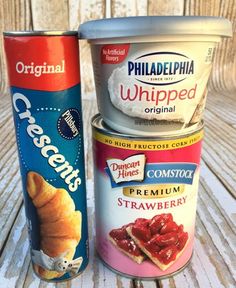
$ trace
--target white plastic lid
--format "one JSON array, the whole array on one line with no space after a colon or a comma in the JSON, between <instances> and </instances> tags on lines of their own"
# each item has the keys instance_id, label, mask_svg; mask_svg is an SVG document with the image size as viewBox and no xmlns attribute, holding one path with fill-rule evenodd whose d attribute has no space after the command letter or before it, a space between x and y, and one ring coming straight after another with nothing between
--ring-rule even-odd
<instances>
[{"instance_id":1,"label":"white plastic lid","mask_svg":"<svg viewBox=\"0 0 236 288\"><path fill-rule=\"evenodd\" d=\"M135 17L109 18L90 21L80 25L79 30L79 38L84 39L101 39L127 37L143 36L166 35L211 35L228 37L232 37L232 25L230 21L224 18L219 17L197 16L139 16Z\"/></svg>"}]
</instances>

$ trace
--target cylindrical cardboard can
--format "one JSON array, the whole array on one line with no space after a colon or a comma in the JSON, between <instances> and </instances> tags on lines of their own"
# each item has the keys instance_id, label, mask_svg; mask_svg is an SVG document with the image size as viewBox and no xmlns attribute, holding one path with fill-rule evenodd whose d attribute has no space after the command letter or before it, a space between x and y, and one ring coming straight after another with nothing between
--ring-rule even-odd
<instances>
[{"instance_id":1,"label":"cylindrical cardboard can","mask_svg":"<svg viewBox=\"0 0 236 288\"><path fill-rule=\"evenodd\" d=\"M83 132L81 108L79 58L77 32L49 32L4 32L4 41L12 100L13 112L21 173L23 186L24 200L30 240L31 256L35 273L44 280L53 281L67 280L81 273L86 267L88 263L88 243L86 195L83 142Z\"/></svg>"},{"instance_id":2,"label":"cylindrical cardboard can","mask_svg":"<svg viewBox=\"0 0 236 288\"><path fill-rule=\"evenodd\" d=\"M123 275L135 278L158 278L167 277L183 269L190 260L193 250L194 233L200 164L201 150L201 145L203 134L203 123L201 122L193 132L180 135L175 135L164 137L143 137L121 134L106 127L100 116L95 116L92 121L94 160L96 228L96 246L98 253L105 264L113 270Z\"/></svg>"}]
</instances>

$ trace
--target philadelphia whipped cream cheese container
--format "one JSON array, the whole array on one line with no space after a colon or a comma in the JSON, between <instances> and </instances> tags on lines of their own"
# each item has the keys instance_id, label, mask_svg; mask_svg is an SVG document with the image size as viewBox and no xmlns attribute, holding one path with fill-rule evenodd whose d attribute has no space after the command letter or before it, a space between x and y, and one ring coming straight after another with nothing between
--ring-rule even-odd
<instances>
[{"instance_id":1,"label":"philadelphia whipped cream cheese container","mask_svg":"<svg viewBox=\"0 0 236 288\"><path fill-rule=\"evenodd\" d=\"M139 135L163 135L186 131L193 131L202 119L206 101L207 89L207 84L211 71L215 50L222 37L232 37L232 24L226 19L217 17L193 16L143 16L139 17L128 17L96 20L83 23L79 28L79 39L88 39L91 47L97 97L98 108L106 124L118 132Z\"/></svg>"}]
</instances>

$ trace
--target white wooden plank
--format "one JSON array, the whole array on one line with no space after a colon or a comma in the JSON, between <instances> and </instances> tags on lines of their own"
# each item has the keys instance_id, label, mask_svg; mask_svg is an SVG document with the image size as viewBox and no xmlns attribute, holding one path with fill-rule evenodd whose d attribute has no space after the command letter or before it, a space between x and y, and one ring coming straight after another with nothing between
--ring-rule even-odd
<instances>
[{"instance_id":1,"label":"white wooden plank","mask_svg":"<svg viewBox=\"0 0 236 288\"><path fill-rule=\"evenodd\" d=\"M225 122L233 126L234 125L236 124L236 112L235 114L236 104L234 98L230 98L231 94L227 93L228 94L218 93L214 93L210 92L208 96L207 101L207 109L209 110L224 121ZM235 93L231 93L235 96Z\"/></svg>"},{"instance_id":2,"label":"white wooden plank","mask_svg":"<svg viewBox=\"0 0 236 288\"><path fill-rule=\"evenodd\" d=\"M13 204L7 204L6 208L7 212L5 215L1 211L2 216L1 217L0 225L1 231L0 246L0 250L2 250L2 246L3 247L8 235L9 231L11 228L17 214L18 210L20 207L22 203L22 197L17 196L20 194L16 194L16 197L9 197L9 198L8 202L10 203L10 201L16 201L12 203Z\"/></svg>"},{"instance_id":3,"label":"white wooden plank","mask_svg":"<svg viewBox=\"0 0 236 288\"><path fill-rule=\"evenodd\" d=\"M24 264L25 256L27 255L29 246L28 239L28 231L26 226L25 226L20 238L19 241L15 247L15 250L10 262L10 264L7 271L6 270L5 277L8 279L12 278L19 277L21 273L21 270Z\"/></svg>"},{"instance_id":4,"label":"white wooden plank","mask_svg":"<svg viewBox=\"0 0 236 288\"><path fill-rule=\"evenodd\" d=\"M211 238L206 236L206 232L203 225L205 225L205 218L203 223L200 223L200 221L197 221L196 229L196 233L197 237L196 237L194 249L196 257L194 257L192 264L193 268L196 273L196 278L199 283L199 287L210 287L214 288L215 287L219 288L228 287L233 288L236 284L235 280L232 278L224 263L222 259L218 257L218 250L214 248L215 247L210 244L212 240L214 244L216 239L213 239L211 234ZM206 228L209 229L209 226Z\"/></svg>"},{"instance_id":5,"label":"white wooden plank","mask_svg":"<svg viewBox=\"0 0 236 288\"><path fill-rule=\"evenodd\" d=\"M235 231L236 215L235 200L231 194L228 191L225 186L222 185L222 184L215 174L211 172L204 161L202 161L201 164L201 173L200 171L201 178L201 182L207 192L209 196L209 197L213 199L215 204L227 220L229 226L230 225Z\"/></svg>"},{"instance_id":6,"label":"white wooden plank","mask_svg":"<svg viewBox=\"0 0 236 288\"><path fill-rule=\"evenodd\" d=\"M129 278L121 276L117 274L116 277L116 287L119 288L127 287L132 288L136 288L137 286L135 284L134 280L132 280Z\"/></svg>"},{"instance_id":7,"label":"white wooden plank","mask_svg":"<svg viewBox=\"0 0 236 288\"><path fill-rule=\"evenodd\" d=\"M192 268L191 261L188 266L181 272L175 276L174 277L175 282L177 287L184 285L189 288L193 288L191 287L198 288L198 287L200 288L196 278L194 270ZM194 258L194 253L193 256Z\"/></svg>"},{"instance_id":8,"label":"white wooden plank","mask_svg":"<svg viewBox=\"0 0 236 288\"><path fill-rule=\"evenodd\" d=\"M231 227L224 218L224 216L219 209L215 207L214 203L207 194L203 188L200 194L199 192L198 207L198 212L202 222L211 238L213 245L217 248L218 252L221 256L221 258L225 261L222 263L227 265L227 270L225 269L224 273L225 279L229 269L232 278L236 279L236 263L234 258L236 249L236 236ZM208 251L208 255L209 259L215 259L215 264L222 259L217 260L216 255L212 249ZM231 204L234 208L236 213L236 205ZM219 268L219 266L215 268Z\"/></svg>"},{"instance_id":9,"label":"white wooden plank","mask_svg":"<svg viewBox=\"0 0 236 288\"><path fill-rule=\"evenodd\" d=\"M119 17L138 16L142 16L147 15L147 9L148 5L147 0L142 1L134 0L111 0L111 16L114 17Z\"/></svg>"},{"instance_id":10,"label":"white wooden plank","mask_svg":"<svg viewBox=\"0 0 236 288\"><path fill-rule=\"evenodd\" d=\"M16 153L15 136L13 133L8 133L10 134L3 135L2 143L0 145L0 153L1 161L0 159L1 166L0 168L5 168L6 170L10 168L8 167L4 167L7 166L7 163L14 163L14 160L15 162L17 157ZM4 132L1 134L5 134ZM7 130L6 128L5 130ZM3 175L4 177L4 174Z\"/></svg>"},{"instance_id":11,"label":"white wooden plank","mask_svg":"<svg viewBox=\"0 0 236 288\"><path fill-rule=\"evenodd\" d=\"M5 140L6 142L5 138L7 137L11 137L11 139L14 134L14 129L12 116L8 114L9 115L6 115L5 119L2 120L0 128L1 128L1 132L2 132L0 136L2 138L0 138L1 140L0 145L2 145ZM12 141L10 142L14 142L16 141ZM9 139L8 140L9 142Z\"/></svg>"},{"instance_id":12,"label":"white wooden plank","mask_svg":"<svg viewBox=\"0 0 236 288\"><path fill-rule=\"evenodd\" d=\"M157 284L155 280L151 281L138 280L134 280L133 283L134 283L134 287L137 288L135 287L140 288L157 288ZM126 287L125 285L124 287Z\"/></svg>"},{"instance_id":13,"label":"white wooden plank","mask_svg":"<svg viewBox=\"0 0 236 288\"><path fill-rule=\"evenodd\" d=\"M61 286L65 284L61 284L49 283L44 281L40 281L39 288L50 288L61 287L59 286L63 287ZM67 287L69 288L71 286L68 285Z\"/></svg>"},{"instance_id":14,"label":"white wooden plank","mask_svg":"<svg viewBox=\"0 0 236 288\"><path fill-rule=\"evenodd\" d=\"M96 287L103 288L116 287L116 283L117 279L116 274L112 272L112 271L105 267L101 261L98 257L96 251L94 251L94 256L95 256L93 261L94 279L93 279L95 288Z\"/></svg>"},{"instance_id":15,"label":"white wooden plank","mask_svg":"<svg viewBox=\"0 0 236 288\"><path fill-rule=\"evenodd\" d=\"M69 24L69 29L72 30L77 30L80 23L79 22L80 9L81 1L77 1L71 0L73 1L69 1L68 6L69 11L68 15L69 19L68 18Z\"/></svg>"},{"instance_id":16,"label":"white wooden plank","mask_svg":"<svg viewBox=\"0 0 236 288\"><path fill-rule=\"evenodd\" d=\"M137 16L144 16L148 15L148 0L144 0L140 1L136 1Z\"/></svg>"},{"instance_id":17,"label":"white wooden plank","mask_svg":"<svg viewBox=\"0 0 236 288\"><path fill-rule=\"evenodd\" d=\"M167 1L163 0L148 0L148 15L178 15L182 16L184 12L184 0L171 0Z\"/></svg>"},{"instance_id":18,"label":"white wooden plank","mask_svg":"<svg viewBox=\"0 0 236 288\"><path fill-rule=\"evenodd\" d=\"M213 113L211 111L207 110L204 117L206 124L207 130L208 128L211 136L213 134L214 137L218 137L219 141L221 141L222 145L226 145L224 146L230 150L225 151L227 152L229 151L232 152L232 149L236 147L236 142L235 129L233 128L223 120Z\"/></svg>"},{"instance_id":19,"label":"white wooden plank","mask_svg":"<svg viewBox=\"0 0 236 288\"><path fill-rule=\"evenodd\" d=\"M209 265L208 258L203 256L205 256L205 254L200 252L202 252L203 251L199 251L195 252L192 262L192 267L195 272L195 276L199 287L217 287L221 288L223 286L212 286L208 277L208 275L212 272L214 272L212 265ZM195 243L196 250L199 249L201 250L201 246L198 239L197 240L196 238ZM206 268L206 263L208 264Z\"/></svg>"},{"instance_id":20,"label":"white wooden plank","mask_svg":"<svg viewBox=\"0 0 236 288\"><path fill-rule=\"evenodd\" d=\"M21 272L15 286L17 288L19 288L17 287L22 288L24 285L25 279L29 268L30 262L30 255L29 250L27 254L26 252L26 258L25 256L24 262L22 266Z\"/></svg>"},{"instance_id":21,"label":"white wooden plank","mask_svg":"<svg viewBox=\"0 0 236 288\"><path fill-rule=\"evenodd\" d=\"M211 167L211 169L219 178L234 196L236 196L235 186L236 178L235 166L236 156L234 152L236 148L236 136L235 129L231 126L224 122L208 110L205 114L206 123L205 132L205 136L203 144L203 158L207 164Z\"/></svg>"},{"instance_id":22,"label":"white wooden plank","mask_svg":"<svg viewBox=\"0 0 236 288\"><path fill-rule=\"evenodd\" d=\"M191 272L192 269L190 269L191 265L191 262L188 267L179 273L175 275L175 276L168 279L165 279L161 281L162 288L172 288L177 287L186 288L190 288L194 287L195 288L199 287L198 283L195 279L194 275Z\"/></svg>"},{"instance_id":23,"label":"white wooden plank","mask_svg":"<svg viewBox=\"0 0 236 288\"><path fill-rule=\"evenodd\" d=\"M87 196L88 216L88 221L89 241L89 262L88 266L84 272L80 276L76 278L71 281L71 287L74 288L89 288L93 285L94 273L93 269L94 255L94 222L95 224L94 215L94 206L93 187L93 183L90 179L88 182L87 180Z\"/></svg>"},{"instance_id":24,"label":"white wooden plank","mask_svg":"<svg viewBox=\"0 0 236 288\"><path fill-rule=\"evenodd\" d=\"M79 25L80 24L84 22L89 20L103 18L103 15L105 18L105 9L106 1L100 0L96 0L80 1L72 0L68 2L69 16L69 25L70 29L75 30L77 30Z\"/></svg>"},{"instance_id":25,"label":"white wooden plank","mask_svg":"<svg viewBox=\"0 0 236 288\"><path fill-rule=\"evenodd\" d=\"M39 288L40 286L43 287L47 287L48 285L46 282L40 281L40 279L34 274L33 269L31 263L28 268L27 274L25 280L23 288ZM43 285L40 285L41 284Z\"/></svg>"},{"instance_id":26,"label":"white wooden plank","mask_svg":"<svg viewBox=\"0 0 236 288\"><path fill-rule=\"evenodd\" d=\"M233 26L234 38L232 39L223 39L220 44L217 45L216 53L212 71L213 71L210 81L210 88L219 92L228 90L231 94L235 90L236 86L236 79L235 75L236 71L235 67L236 59L234 56L235 54L235 25ZM236 6L234 0L223 1L217 0L210 0L206 1L198 0L186 0L184 7L184 15L215 16L224 17L232 21L233 25L234 24L234 20L236 13Z\"/></svg>"},{"instance_id":27,"label":"white wooden plank","mask_svg":"<svg viewBox=\"0 0 236 288\"><path fill-rule=\"evenodd\" d=\"M42 0L39 1L35 0L31 0L32 18L32 23L34 30L67 30L69 26L68 19L69 19L68 10L68 1L66 0L50 0L52 1Z\"/></svg>"},{"instance_id":28,"label":"white wooden plank","mask_svg":"<svg viewBox=\"0 0 236 288\"><path fill-rule=\"evenodd\" d=\"M205 148L203 152L203 158L206 163L210 166L212 170L217 176L224 184L228 189L229 192L233 194L231 195L235 195L235 189L234 191L235 183L235 179L231 178L236 176L229 175L230 168L225 167L225 163L219 157L219 155L212 153L213 149L212 145L208 142L207 144L206 139L204 145Z\"/></svg>"},{"instance_id":29,"label":"white wooden plank","mask_svg":"<svg viewBox=\"0 0 236 288\"><path fill-rule=\"evenodd\" d=\"M85 155L86 175L89 180L93 178L93 160L92 141L92 134L91 119L97 112L97 105L95 100L93 101L89 100L84 100L83 103L83 116L84 123L84 142L85 148L84 146L85 154Z\"/></svg>"},{"instance_id":30,"label":"white wooden plank","mask_svg":"<svg viewBox=\"0 0 236 288\"><path fill-rule=\"evenodd\" d=\"M58 288L71 288L71 281L64 282L63 280L63 282L59 282L55 284L53 284L53 287Z\"/></svg>"},{"instance_id":31,"label":"white wooden plank","mask_svg":"<svg viewBox=\"0 0 236 288\"><path fill-rule=\"evenodd\" d=\"M69 288L71 287L69 282L54 284L56 283L49 283L42 281L41 280L39 287L40 288L47 288L62 287L60 288L64 287ZM65 286L66 285L68 286Z\"/></svg>"},{"instance_id":32,"label":"white wooden plank","mask_svg":"<svg viewBox=\"0 0 236 288\"><path fill-rule=\"evenodd\" d=\"M9 236L8 241L2 253L0 260L0 275L1 283L4 283L4 288L14 288L20 276L22 268L26 255L28 251L29 244L27 238L27 229L25 225L24 209L21 209L19 214Z\"/></svg>"},{"instance_id":33,"label":"white wooden plank","mask_svg":"<svg viewBox=\"0 0 236 288\"><path fill-rule=\"evenodd\" d=\"M10 161L10 163L12 166L12 173L13 174L9 173L1 180L1 198L0 209L1 213L2 213L6 212L4 207L6 206L7 198L8 200L11 196L14 197L12 194L16 194L18 199L21 189L20 184L20 176L18 172L18 164L16 160L15 162L11 163ZM7 169L8 166L3 167ZM1 172L5 170L3 168ZM11 204L14 205L14 202ZM13 190L17 189L16 190L16 191Z\"/></svg>"},{"instance_id":34,"label":"white wooden plank","mask_svg":"<svg viewBox=\"0 0 236 288\"><path fill-rule=\"evenodd\" d=\"M0 128L8 121L10 120L8 119L12 119L12 112L11 112L12 110L10 105L2 105L1 103L1 110L0 108L1 113L0 124ZM5 101L4 101L3 104L7 102Z\"/></svg>"},{"instance_id":35,"label":"white wooden plank","mask_svg":"<svg viewBox=\"0 0 236 288\"><path fill-rule=\"evenodd\" d=\"M105 17L105 1L99 0L91 1L93 0L83 1L71 0L68 4L69 16L69 27L73 30L77 30L79 25L80 24L86 21ZM84 98L87 94L95 99L95 90L93 74L92 63L89 45L86 40L80 40L79 44L80 48L80 65L81 73L82 91L82 95Z\"/></svg>"}]
</instances>

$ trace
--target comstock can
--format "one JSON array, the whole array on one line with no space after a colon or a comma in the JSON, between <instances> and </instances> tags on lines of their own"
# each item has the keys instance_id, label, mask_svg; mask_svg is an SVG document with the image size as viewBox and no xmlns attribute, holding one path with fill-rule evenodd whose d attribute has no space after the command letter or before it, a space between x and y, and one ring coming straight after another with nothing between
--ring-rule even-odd
<instances>
[{"instance_id":1,"label":"comstock can","mask_svg":"<svg viewBox=\"0 0 236 288\"><path fill-rule=\"evenodd\" d=\"M35 273L42 279L48 281L58 281L67 280L81 273L88 264L88 243L85 178L83 142L83 132L81 108L80 82L78 41L76 32L62 32L49 31L45 32L4 32L4 42L7 61L15 127L23 189L25 207L29 233L31 257Z\"/></svg>"},{"instance_id":2,"label":"comstock can","mask_svg":"<svg viewBox=\"0 0 236 288\"><path fill-rule=\"evenodd\" d=\"M149 279L166 277L183 269L189 261L193 251L194 233L199 176L201 149L203 134L203 122L199 123L198 127L191 133L156 138L133 136L118 133L108 128L104 123L101 117L97 115L92 120L94 160L96 229L96 247L100 257L106 265L116 272L129 277Z\"/></svg>"}]
</instances>

